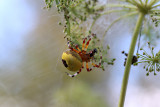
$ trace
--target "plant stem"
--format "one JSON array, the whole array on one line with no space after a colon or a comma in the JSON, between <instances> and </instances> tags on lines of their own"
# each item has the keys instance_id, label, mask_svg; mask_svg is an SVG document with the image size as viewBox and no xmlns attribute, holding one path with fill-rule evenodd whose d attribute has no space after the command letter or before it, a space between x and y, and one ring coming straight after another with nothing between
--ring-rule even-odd
<instances>
[{"instance_id":1,"label":"plant stem","mask_svg":"<svg viewBox=\"0 0 160 107\"><path fill-rule=\"evenodd\" d=\"M142 24L145 14L144 14L140 12L139 15L135 28L133 34L132 40L131 42L129 51L127 60L125 69L123 78L121 90L119 102L119 106L117 107L123 107L124 105L125 98L127 87L129 76L131 65L132 60L134 51L138 36L138 34L142 25Z\"/></svg>"}]
</instances>

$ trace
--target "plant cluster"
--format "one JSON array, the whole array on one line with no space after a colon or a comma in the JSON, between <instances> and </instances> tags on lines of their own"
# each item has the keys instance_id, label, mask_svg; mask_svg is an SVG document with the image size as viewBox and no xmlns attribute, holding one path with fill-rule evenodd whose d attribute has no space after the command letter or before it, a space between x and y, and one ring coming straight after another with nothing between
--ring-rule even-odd
<instances>
[{"instance_id":1,"label":"plant cluster","mask_svg":"<svg viewBox=\"0 0 160 107\"><path fill-rule=\"evenodd\" d=\"M158 25L160 22L160 12L154 12L151 16L151 18L156 27L158 27Z\"/></svg>"},{"instance_id":2,"label":"plant cluster","mask_svg":"<svg viewBox=\"0 0 160 107\"><path fill-rule=\"evenodd\" d=\"M143 51L143 52L142 56L141 54L137 54L137 58L138 57L140 61L135 64L142 63L144 64L143 68L147 71L146 75L149 76L149 73L154 72L154 75L157 75L156 71L159 72L160 70L160 50L158 53L154 54L154 47L151 47L149 41L148 44L148 48L150 49L151 53L151 55L149 54L142 48L139 50Z\"/></svg>"},{"instance_id":3,"label":"plant cluster","mask_svg":"<svg viewBox=\"0 0 160 107\"><path fill-rule=\"evenodd\" d=\"M85 1L87 0L45 0L47 9L48 8L51 8L53 4L54 1L55 1L56 5L57 8L59 13L63 13L65 21L64 24L64 33L66 34L65 36L69 38L70 37L75 37L75 34L79 39L79 36L84 36L86 32L84 31L83 26L80 26L84 23L82 22L86 22L88 18L91 19L95 19L99 14L99 12L103 11L103 6L96 7L97 1L98 0L91 0ZM60 24L62 24L61 21Z\"/></svg>"},{"instance_id":4,"label":"plant cluster","mask_svg":"<svg viewBox=\"0 0 160 107\"><path fill-rule=\"evenodd\" d=\"M113 65L115 60L114 58L112 59L110 59L106 58L107 52L108 54L109 47L108 45L105 49L102 45L102 43L96 34L92 33L91 29L88 29L89 25L90 26L92 25L88 22L91 20L96 20L98 16L99 17L101 12L103 12L104 8L104 6L97 6L98 1L96 0L57 0L45 0L46 6L46 8L50 9L53 5L54 1L55 2L57 9L60 14L63 14L65 22L59 22L59 25L63 25L64 27L65 38L67 38L67 41L72 41L71 43L78 45L81 49L82 45L81 46L82 41L85 37L92 36L92 40L87 50L89 51L93 49L93 48L97 48L99 51L99 52L95 57L98 62L100 59L100 54L102 54L103 55L102 60L102 68L104 71L104 62L110 65Z\"/></svg>"}]
</instances>

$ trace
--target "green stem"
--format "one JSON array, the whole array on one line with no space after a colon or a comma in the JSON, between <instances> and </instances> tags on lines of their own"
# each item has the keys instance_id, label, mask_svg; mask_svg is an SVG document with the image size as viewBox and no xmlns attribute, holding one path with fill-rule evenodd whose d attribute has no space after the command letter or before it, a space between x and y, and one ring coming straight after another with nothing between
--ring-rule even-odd
<instances>
[{"instance_id":1,"label":"green stem","mask_svg":"<svg viewBox=\"0 0 160 107\"><path fill-rule=\"evenodd\" d=\"M119 7L132 9L137 9L137 7L133 5L131 5L127 4L129 5L125 4L126 5L120 4L108 4L104 6L106 7L104 8L111 7Z\"/></svg>"},{"instance_id":2,"label":"green stem","mask_svg":"<svg viewBox=\"0 0 160 107\"><path fill-rule=\"evenodd\" d=\"M154 4L158 2L158 0L151 0L148 5L148 7L150 7L154 5Z\"/></svg>"},{"instance_id":3,"label":"green stem","mask_svg":"<svg viewBox=\"0 0 160 107\"><path fill-rule=\"evenodd\" d=\"M126 65L124 73L122 85L121 90L120 96L119 105L118 107L123 107L124 105L125 98L127 87L129 76L131 65L133 55L137 39L138 35L139 32L142 25L142 23L144 19L145 14L141 13L139 13L139 16L134 30L132 39L129 51Z\"/></svg>"}]
</instances>

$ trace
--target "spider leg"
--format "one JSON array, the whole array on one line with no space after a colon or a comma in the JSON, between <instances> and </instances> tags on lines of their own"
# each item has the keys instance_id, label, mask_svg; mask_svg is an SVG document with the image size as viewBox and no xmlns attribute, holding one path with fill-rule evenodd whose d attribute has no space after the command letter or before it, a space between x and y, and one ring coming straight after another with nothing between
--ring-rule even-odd
<instances>
[{"instance_id":1,"label":"spider leg","mask_svg":"<svg viewBox=\"0 0 160 107\"><path fill-rule=\"evenodd\" d=\"M88 40L84 49L87 50L89 44L91 40L91 38L88 39L90 40Z\"/></svg>"},{"instance_id":2,"label":"spider leg","mask_svg":"<svg viewBox=\"0 0 160 107\"><path fill-rule=\"evenodd\" d=\"M98 65L92 62L93 67L101 68L99 67L101 67L102 59L102 55L100 58L100 61Z\"/></svg>"},{"instance_id":3,"label":"spider leg","mask_svg":"<svg viewBox=\"0 0 160 107\"><path fill-rule=\"evenodd\" d=\"M88 63L87 61L86 64L86 68L89 73L92 69L93 68L89 68Z\"/></svg>"},{"instance_id":4,"label":"spider leg","mask_svg":"<svg viewBox=\"0 0 160 107\"><path fill-rule=\"evenodd\" d=\"M84 50L85 46L85 42L87 38L84 38L82 46L82 50Z\"/></svg>"},{"instance_id":5,"label":"spider leg","mask_svg":"<svg viewBox=\"0 0 160 107\"><path fill-rule=\"evenodd\" d=\"M79 45L75 45L76 49L80 52L81 51L79 47L77 46Z\"/></svg>"},{"instance_id":6,"label":"spider leg","mask_svg":"<svg viewBox=\"0 0 160 107\"><path fill-rule=\"evenodd\" d=\"M93 63L93 61L94 57L93 56L92 63L93 67L95 67L100 68L102 63L102 54L100 49L98 48L101 55L100 58L99 64L97 64Z\"/></svg>"},{"instance_id":7,"label":"spider leg","mask_svg":"<svg viewBox=\"0 0 160 107\"><path fill-rule=\"evenodd\" d=\"M67 75L71 77L75 77L77 75L81 72L82 68L79 70L79 71L72 75L66 72Z\"/></svg>"},{"instance_id":8,"label":"spider leg","mask_svg":"<svg viewBox=\"0 0 160 107\"><path fill-rule=\"evenodd\" d=\"M75 52L77 53L81 52L79 51L80 49L78 47L78 46L79 45L75 46L78 50L75 49L71 47L70 42L70 41L67 42L69 49L70 49Z\"/></svg>"}]
</instances>

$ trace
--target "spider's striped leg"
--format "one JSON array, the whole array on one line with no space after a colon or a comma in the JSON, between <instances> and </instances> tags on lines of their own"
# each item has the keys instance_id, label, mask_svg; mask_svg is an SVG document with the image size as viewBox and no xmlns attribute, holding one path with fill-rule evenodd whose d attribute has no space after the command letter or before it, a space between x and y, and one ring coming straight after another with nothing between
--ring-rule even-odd
<instances>
[{"instance_id":1,"label":"spider's striped leg","mask_svg":"<svg viewBox=\"0 0 160 107\"><path fill-rule=\"evenodd\" d=\"M86 68L89 73L92 69L93 68L89 68L88 63L87 61L86 64Z\"/></svg>"},{"instance_id":2,"label":"spider's striped leg","mask_svg":"<svg viewBox=\"0 0 160 107\"><path fill-rule=\"evenodd\" d=\"M102 54L100 49L98 48L101 55L100 58L99 64L98 65L92 62L93 67L95 67L100 68L102 63Z\"/></svg>"},{"instance_id":3,"label":"spider's striped leg","mask_svg":"<svg viewBox=\"0 0 160 107\"><path fill-rule=\"evenodd\" d=\"M82 68L79 70L79 71L72 75L66 72L67 75L71 77L75 77L76 76L81 72Z\"/></svg>"},{"instance_id":4,"label":"spider's striped leg","mask_svg":"<svg viewBox=\"0 0 160 107\"><path fill-rule=\"evenodd\" d=\"M85 42L87 38L84 38L82 46L82 50L84 50L85 46Z\"/></svg>"},{"instance_id":5,"label":"spider's striped leg","mask_svg":"<svg viewBox=\"0 0 160 107\"><path fill-rule=\"evenodd\" d=\"M100 58L100 61L98 65L92 62L93 67L101 68L99 67L101 67L102 59L102 55Z\"/></svg>"},{"instance_id":6,"label":"spider's striped leg","mask_svg":"<svg viewBox=\"0 0 160 107\"><path fill-rule=\"evenodd\" d=\"M70 41L67 42L69 49L70 49L75 52L78 53L80 52L80 49L78 47L78 46L79 45L75 46L78 50L75 49L71 47L70 42Z\"/></svg>"},{"instance_id":7,"label":"spider's striped leg","mask_svg":"<svg viewBox=\"0 0 160 107\"><path fill-rule=\"evenodd\" d=\"M84 49L86 51L91 40L91 38L88 39L90 40L88 40Z\"/></svg>"},{"instance_id":8,"label":"spider's striped leg","mask_svg":"<svg viewBox=\"0 0 160 107\"><path fill-rule=\"evenodd\" d=\"M76 49L80 52L81 51L79 47L77 46L79 45L75 45Z\"/></svg>"}]
</instances>

